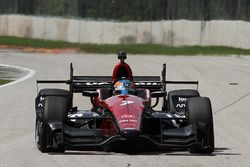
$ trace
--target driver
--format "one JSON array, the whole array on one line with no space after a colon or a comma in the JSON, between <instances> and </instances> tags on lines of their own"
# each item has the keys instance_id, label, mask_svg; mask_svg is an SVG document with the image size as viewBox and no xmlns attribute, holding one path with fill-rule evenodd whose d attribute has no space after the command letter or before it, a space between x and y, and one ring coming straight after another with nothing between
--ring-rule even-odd
<instances>
[{"instance_id":1,"label":"driver","mask_svg":"<svg viewBox=\"0 0 250 167\"><path fill-rule=\"evenodd\" d=\"M120 79L122 80L117 80L119 81L115 82L114 87L114 95L118 95L120 94L124 95L131 94L135 94L135 88L134 83L129 80L125 79Z\"/></svg>"}]
</instances>

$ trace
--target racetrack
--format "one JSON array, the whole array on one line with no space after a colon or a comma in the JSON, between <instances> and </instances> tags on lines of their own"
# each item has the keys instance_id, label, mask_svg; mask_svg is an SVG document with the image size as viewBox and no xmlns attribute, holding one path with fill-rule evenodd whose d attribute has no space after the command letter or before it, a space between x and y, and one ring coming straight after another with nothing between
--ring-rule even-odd
<instances>
[{"instance_id":1,"label":"racetrack","mask_svg":"<svg viewBox=\"0 0 250 167\"><path fill-rule=\"evenodd\" d=\"M160 75L162 67L162 63L167 63L167 76L168 80L200 80L199 88L201 95L210 97L212 102L214 115L215 141L216 146L215 151L211 156L190 154L187 152L167 152L137 153L131 154L117 153L95 152L91 151L83 152L69 151L64 154L42 154L36 147L34 141L34 125L35 121L34 100L36 96L36 86L35 81L38 79L69 79L69 63L73 62L76 75L111 75L114 65L117 61L116 55L99 55L85 54L61 55L39 54L32 54L9 52L0 52L0 64L9 64L33 69L37 72L34 77L14 85L0 88L0 167L60 167L73 166L77 167L81 166L102 167L135 167L176 166L180 167L189 166L197 167L204 166L210 167L212 166L249 167L250 161L250 98L250 57L185 57L149 56L134 56L128 55L127 62L131 65L134 75ZM84 99L80 96L77 96L76 104L86 108L90 107L88 99Z\"/></svg>"}]
</instances>

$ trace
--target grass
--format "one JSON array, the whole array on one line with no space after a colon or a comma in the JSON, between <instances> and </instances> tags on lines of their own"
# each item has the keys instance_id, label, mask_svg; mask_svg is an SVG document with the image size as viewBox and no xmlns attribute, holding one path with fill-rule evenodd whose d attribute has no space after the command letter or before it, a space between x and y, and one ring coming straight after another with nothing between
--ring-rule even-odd
<instances>
[{"instance_id":1,"label":"grass","mask_svg":"<svg viewBox=\"0 0 250 167\"><path fill-rule=\"evenodd\" d=\"M250 55L250 49L243 49L230 47L218 46L187 46L173 47L165 45L155 44L86 44L74 43L59 41L43 40L39 39L21 38L16 37L0 36L0 45L6 45L20 47L44 48L51 49L78 48L81 52L92 53L116 53L122 50L127 52L130 54L147 54L170 55Z\"/></svg>"},{"instance_id":2,"label":"grass","mask_svg":"<svg viewBox=\"0 0 250 167\"><path fill-rule=\"evenodd\" d=\"M6 84L12 81L8 80L1 80L0 78L0 85Z\"/></svg>"}]
</instances>

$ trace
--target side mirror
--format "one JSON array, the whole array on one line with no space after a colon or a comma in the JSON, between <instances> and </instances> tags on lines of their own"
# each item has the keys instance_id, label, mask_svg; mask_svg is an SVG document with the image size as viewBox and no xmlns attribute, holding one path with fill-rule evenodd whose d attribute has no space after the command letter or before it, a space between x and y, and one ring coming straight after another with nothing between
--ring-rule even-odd
<instances>
[{"instance_id":1,"label":"side mirror","mask_svg":"<svg viewBox=\"0 0 250 167\"><path fill-rule=\"evenodd\" d=\"M151 97L155 98L156 97L164 97L168 94L167 93L166 91L153 91L155 92L151 92Z\"/></svg>"},{"instance_id":2,"label":"side mirror","mask_svg":"<svg viewBox=\"0 0 250 167\"><path fill-rule=\"evenodd\" d=\"M90 97L98 97L99 95L99 93L95 91L83 91L82 94L83 96Z\"/></svg>"}]
</instances>

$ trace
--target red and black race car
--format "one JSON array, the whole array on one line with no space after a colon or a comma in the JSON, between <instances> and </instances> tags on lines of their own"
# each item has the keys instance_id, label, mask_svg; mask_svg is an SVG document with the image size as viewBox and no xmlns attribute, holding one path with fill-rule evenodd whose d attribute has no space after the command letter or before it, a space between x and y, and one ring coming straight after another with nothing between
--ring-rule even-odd
<instances>
[{"instance_id":1,"label":"red and black race car","mask_svg":"<svg viewBox=\"0 0 250 167\"><path fill-rule=\"evenodd\" d=\"M214 150L214 141L213 122L211 104L209 98L205 97L200 97L199 91L192 89L183 89L166 92L166 85L171 84L195 84L198 88L198 81L166 81L166 64L163 64L162 76L133 76L130 66L125 62L126 56L126 52L119 52L118 57L120 61L115 67L113 72L113 76L74 76L72 63L70 70L70 79L65 81L57 80L44 81L44 80L37 81L37 84L48 83L55 84L64 83L69 85L69 90L57 89L41 89L38 94L35 101L36 113L36 125L35 136L38 149L42 152L63 152L66 150L89 150L122 151L129 148L136 149L185 149L192 153L206 153L211 154ZM89 97L93 107L88 110L81 110L73 106L73 93L80 93L84 96ZM160 97L162 101L161 111L153 110L158 104Z\"/></svg>"}]
</instances>

